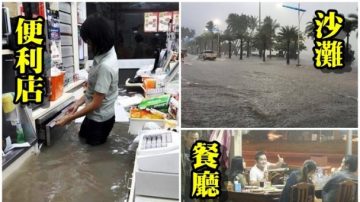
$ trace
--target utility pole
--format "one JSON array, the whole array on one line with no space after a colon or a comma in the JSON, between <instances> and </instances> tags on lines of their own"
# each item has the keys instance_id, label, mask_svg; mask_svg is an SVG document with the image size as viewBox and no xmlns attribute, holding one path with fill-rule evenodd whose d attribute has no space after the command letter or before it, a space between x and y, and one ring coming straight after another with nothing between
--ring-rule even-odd
<instances>
[{"instance_id":1,"label":"utility pole","mask_svg":"<svg viewBox=\"0 0 360 202\"><path fill-rule=\"evenodd\" d=\"M261 27L261 2L259 2L259 31Z\"/></svg>"},{"instance_id":2,"label":"utility pole","mask_svg":"<svg viewBox=\"0 0 360 202\"><path fill-rule=\"evenodd\" d=\"M298 7L295 7L284 5L281 6L289 9L296 10L298 13L298 31L297 48L297 60L298 58L297 66L301 66L300 63L300 33L301 35L300 27L301 17L300 12L305 13L306 11L305 9L301 9L300 6L300 2L298 3Z\"/></svg>"}]
</instances>

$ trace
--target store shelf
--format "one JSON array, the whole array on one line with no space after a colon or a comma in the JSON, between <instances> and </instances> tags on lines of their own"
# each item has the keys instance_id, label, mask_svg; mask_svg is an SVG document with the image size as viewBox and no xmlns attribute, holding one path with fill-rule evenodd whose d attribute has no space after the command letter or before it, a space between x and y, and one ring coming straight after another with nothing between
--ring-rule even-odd
<instances>
[{"instance_id":1,"label":"store shelf","mask_svg":"<svg viewBox=\"0 0 360 202\"><path fill-rule=\"evenodd\" d=\"M64 89L65 94L66 93L81 85L86 81L83 80L79 80L77 81L67 85Z\"/></svg>"},{"instance_id":2,"label":"store shelf","mask_svg":"<svg viewBox=\"0 0 360 202\"><path fill-rule=\"evenodd\" d=\"M27 151L33 146L37 143L37 139L35 138L34 138L28 143L32 146L24 148L20 148L14 149L10 151L4 156L3 157L2 169L4 170L5 169L15 161L23 154Z\"/></svg>"},{"instance_id":3,"label":"store shelf","mask_svg":"<svg viewBox=\"0 0 360 202\"><path fill-rule=\"evenodd\" d=\"M84 89L80 88L75 91L70 91L73 90L75 88L80 86L84 81L85 80L80 80L78 81L68 85L64 90L64 94L59 98L57 100L53 101L50 102L50 106L45 108L40 108L33 110L32 115L33 119L35 120L44 115L50 111L55 108L68 99L73 96L74 96L76 100L79 96L83 94L83 90Z\"/></svg>"},{"instance_id":4,"label":"store shelf","mask_svg":"<svg viewBox=\"0 0 360 202\"><path fill-rule=\"evenodd\" d=\"M9 165L4 167L4 165L3 164L2 176L3 182L3 186L7 183L7 179L19 169L32 155L37 152L37 146L38 148L37 140L34 145L28 148L27 148L17 151L17 158L14 158L13 162L11 163L9 163ZM4 158L3 161L4 163Z\"/></svg>"}]
</instances>

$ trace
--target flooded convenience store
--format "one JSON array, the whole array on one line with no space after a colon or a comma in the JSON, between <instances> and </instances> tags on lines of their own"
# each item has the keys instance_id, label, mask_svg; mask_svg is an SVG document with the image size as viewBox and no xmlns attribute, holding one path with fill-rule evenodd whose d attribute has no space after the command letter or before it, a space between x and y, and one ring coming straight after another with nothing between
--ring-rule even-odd
<instances>
[{"instance_id":1,"label":"flooded convenience store","mask_svg":"<svg viewBox=\"0 0 360 202\"><path fill-rule=\"evenodd\" d=\"M179 3L174 3L70 2L3 2L2 7L3 12L2 87L2 126L3 142L2 169L3 181L2 200L12 202L35 201L174 201L179 201L179 145L180 139L178 122L179 90ZM36 59L42 59L43 65L38 65L33 56L26 58L27 63L22 64L17 53L24 47L30 49L35 46L42 49ZM33 73L43 79L21 86L15 86L21 81L16 80L17 76L26 76ZM22 41L30 40L29 34L36 39L29 45L20 46ZM30 92L31 85L35 86L36 92ZM16 69L17 64L25 69ZM29 26L34 32L28 33Z\"/></svg>"}]
</instances>

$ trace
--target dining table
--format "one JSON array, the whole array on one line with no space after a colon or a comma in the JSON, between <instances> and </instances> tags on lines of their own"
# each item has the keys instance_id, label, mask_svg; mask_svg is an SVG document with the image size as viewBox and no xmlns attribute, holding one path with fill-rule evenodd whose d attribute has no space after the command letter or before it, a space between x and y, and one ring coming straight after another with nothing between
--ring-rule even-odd
<instances>
[{"instance_id":1,"label":"dining table","mask_svg":"<svg viewBox=\"0 0 360 202\"><path fill-rule=\"evenodd\" d=\"M246 188L239 192L231 191L228 192L228 197L229 201L236 202L278 202L280 198L282 190L274 187L267 188L253 187L251 188Z\"/></svg>"},{"instance_id":2,"label":"dining table","mask_svg":"<svg viewBox=\"0 0 360 202\"><path fill-rule=\"evenodd\" d=\"M277 187L282 185L278 185L275 189L275 187L271 187L267 189L262 188L258 187L253 187L250 189L246 189L246 188L239 192L231 191L227 191L229 201L234 202L279 202L279 200L281 196L282 189ZM322 187L323 186L315 186L315 196L317 200L315 201L321 201Z\"/></svg>"}]
</instances>

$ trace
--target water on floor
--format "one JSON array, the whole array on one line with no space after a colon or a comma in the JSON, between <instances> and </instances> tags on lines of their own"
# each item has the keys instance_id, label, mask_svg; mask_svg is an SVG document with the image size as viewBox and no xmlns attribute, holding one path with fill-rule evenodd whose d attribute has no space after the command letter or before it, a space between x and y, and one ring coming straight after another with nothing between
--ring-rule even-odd
<instances>
[{"instance_id":1,"label":"water on floor","mask_svg":"<svg viewBox=\"0 0 360 202\"><path fill-rule=\"evenodd\" d=\"M115 123L114 127L107 141L104 145L94 147L84 144L77 136L80 125L76 124L69 125L67 132L50 147L43 147L41 153L33 156L3 184L3 202L41 202L45 201L60 202L76 202L85 201L89 202L110 201L123 201L127 199L129 192L127 188L127 180L130 176L132 172L135 155L134 151L128 151L128 147L135 138L127 133L128 125L126 124Z\"/></svg>"}]
</instances>

